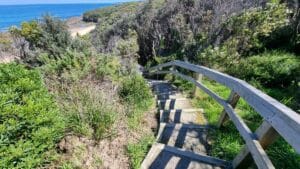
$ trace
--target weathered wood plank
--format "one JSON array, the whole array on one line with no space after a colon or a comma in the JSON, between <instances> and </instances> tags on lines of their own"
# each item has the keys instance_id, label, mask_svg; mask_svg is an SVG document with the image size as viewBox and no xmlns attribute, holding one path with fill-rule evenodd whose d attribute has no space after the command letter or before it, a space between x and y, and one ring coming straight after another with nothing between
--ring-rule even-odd
<instances>
[{"instance_id":1,"label":"weathered wood plank","mask_svg":"<svg viewBox=\"0 0 300 169\"><path fill-rule=\"evenodd\" d=\"M202 82L202 76L203 78L202 74L196 73L195 72L193 76L194 78L194 79L200 82ZM195 97L197 94L199 90L197 86L194 86L192 94L192 97Z\"/></svg>"},{"instance_id":2,"label":"weathered wood plank","mask_svg":"<svg viewBox=\"0 0 300 169\"><path fill-rule=\"evenodd\" d=\"M238 102L240 97L237 93L232 90L229 97L228 96L227 103L228 103L233 107L231 108L235 108ZM217 126L220 127L222 126L224 122L228 119L228 116L225 110L224 108L220 116Z\"/></svg>"},{"instance_id":3,"label":"weathered wood plank","mask_svg":"<svg viewBox=\"0 0 300 169\"><path fill-rule=\"evenodd\" d=\"M264 121L261 126L257 129L255 133L262 147L265 149L270 145L277 139L279 135L276 131L268 122ZM244 168L248 168L252 161L252 160L249 149L248 150L247 146L244 146L241 151L235 158L232 163L233 164L233 168L244 169Z\"/></svg>"},{"instance_id":4,"label":"weathered wood plank","mask_svg":"<svg viewBox=\"0 0 300 169\"><path fill-rule=\"evenodd\" d=\"M170 71L160 71L159 74L171 73L181 77L182 78L189 81L193 83L213 98L220 104L222 105L229 116L237 128L239 132L244 139L249 150L257 165L259 169L271 169L275 168L262 147L259 142L255 135L254 135L248 127L243 121L234 111L234 110L230 104L216 94L201 83L190 77L182 74L178 72Z\"/></svg>"},{"instance_id":5,"label":"weathered wood plank","mask_svg":"<svg viewBox=\"0 0 300 169\"><path fill-rule=\"evenodd\" d=\"M175 65L176 66L199 73L228 87L233 90L237 93L253 108L267 121L268 121L283 138L300 154L300 140L299 142L300 134L300 115L281 103L260 91L244 81L219 72L205 67L191 64L180 61L174 61L168 63L156 66L150 69L152 71L161 68Z\"/></svg>"}]
</instances>

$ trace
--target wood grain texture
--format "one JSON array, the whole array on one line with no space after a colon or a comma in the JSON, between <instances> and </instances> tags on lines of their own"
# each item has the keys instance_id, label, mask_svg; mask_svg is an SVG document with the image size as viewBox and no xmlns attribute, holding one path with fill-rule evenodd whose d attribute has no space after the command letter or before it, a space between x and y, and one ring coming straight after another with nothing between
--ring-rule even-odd
<instances>
[{"instance_id":1,"label":"wood grain texture","mask_svg":"<svg viewBox=\"0 0 300 169\"><path fill-rule=\"evenodd\" d=\"M227 104L228 103L234 108L235 108L238 102L240 97L236 92L232 91L231 91L230 95L227 100ZM223 125L223 124L228 118L227 112L225 110L224 108L220 116L217 126L220 127Z\"/></svg>"},{"instance_id":2,"label":"wood grain texture","mask_svg":"<svg viewBox=\"0 0 300 169\"><path fill-rule=\"evenodd\" d=\"M279 135L274 129L268 122L264 121L261 125L256 131L255 133L257 138L258 138L259 142L264 149L265 149L275 141ZM252 159L250 153L250 152L247 146L244 146L240 152L235 158L232 163L234 169L235 168L241 169L248 168L251 163L252 163Z\"/></svg>"}]
</instances>

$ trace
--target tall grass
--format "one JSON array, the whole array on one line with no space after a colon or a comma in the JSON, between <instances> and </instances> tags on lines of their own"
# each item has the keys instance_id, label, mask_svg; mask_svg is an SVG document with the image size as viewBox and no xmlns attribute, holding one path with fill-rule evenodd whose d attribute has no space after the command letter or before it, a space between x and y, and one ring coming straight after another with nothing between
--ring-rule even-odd
<instances>
[{"instance_id":1,"label":"tall grass","mask_svg":"<svg viewBox=\"0 0 300 169\"><path fill-rule=\"evenodd\" d=\"M153 103L153 98L150 89L145 80L141 75L137 74L133 74L123 79L121 87L119 94L124 103L127 105L127 109L126 114L128 118L128 124L131 129L138 129L145 112L149 109L149 108Z\"/></svg>"}]
</instances>

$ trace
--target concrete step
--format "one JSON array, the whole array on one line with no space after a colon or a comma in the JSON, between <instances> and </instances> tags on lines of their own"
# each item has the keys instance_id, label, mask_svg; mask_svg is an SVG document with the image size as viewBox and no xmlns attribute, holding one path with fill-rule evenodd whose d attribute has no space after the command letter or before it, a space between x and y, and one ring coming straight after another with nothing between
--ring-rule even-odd
<instances>
[{"instance_id":1,"label":"concrete step","mask_svg":"<svg viewBox=\"0 0 300 169\"><path fill-rule=\"evenodd\" d=\"M152 81L150 84L150 86L152 86L153 91L158 94L159 93L164 93L174 91L178 91L176 87L170 83L165 81Z\"/></svg>"},{"instance_id":2,"label":"concrete step","mask_svg":"<svg viewBox=\"0 0 300 169\"><path fill-rule=\"evenodd\" d=\"M157 101L158 108L161 110L165 110L182 109L189 109L193 108L192 104L191 104L190 100L189 100L185 98L178 98L174 99L160 100Z\"/></svg>"},{"instance_id":3,"label":"concrete step","mask_svg":"<svg viewBox=\"0 0 300 169\"><path fill-rule=\"evenodd\" d=\"M160 110L160 122L163 123L176 123L191 124L206 125L207 123L207 122L203 114L203 109L176 109L174 110Z\"/></svg>"},{"instance_id":4,"label":"concrete step","mask_svg":"<svg viewBox=\"0 0 300 169\"><path fill-rule=\"evenodd\" d=\"M216 158L204 155L202 155L176 148L164 145L159 143L154 143L151 149L144 160L141 166L142 169L214 169L229 168L231 164L227 162Z\"/></svg>"},{"instance_id":5,"label":"concrete step","mask_svg":"<svg viewBox=\"0 0 300 169\"><path fill-rule=\"evenodd\" d=\"M182 94L176 91L173 92L159 93L155 95L155 98L158 100L163 100L174 99L182 98L186 97Z\"/></svg>"},{"instance_id":6,"label":"concrete step","mask_svg":"<svg viewBox=\"0 0 300 169\"><path fill-rule=\"evenodd\" d=\"M208 150L207 137L207 130L208 130L207 126L196 125L186 124L178 124L160 123L160 127L157 139L157 142L165 144L169 146L171 146L198 153L203 154L207 154Z\"/></svg>"}]
</instances>

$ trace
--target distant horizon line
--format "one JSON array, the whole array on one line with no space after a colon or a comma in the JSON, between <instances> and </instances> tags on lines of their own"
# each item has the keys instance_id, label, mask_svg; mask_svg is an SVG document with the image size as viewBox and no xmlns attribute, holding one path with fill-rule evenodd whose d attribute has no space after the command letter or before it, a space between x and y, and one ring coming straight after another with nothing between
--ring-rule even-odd
<instances>
[{"instance_id":1,"label":"distant horizon line","mask_svg":"<svg viewBox=\"0 0 300 169\"><path fill-rule=\"evenodd\" d=\"M40 3L24 4L26 3L22 4L0 4L0 6L14 6L23 5L21 6L26 5L65 5L80 4L119 4L131 2L140 2L138 1L128 1L126 2L82 2L66 3Z\"/></svg>"}]
</instances>

